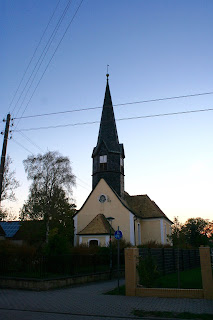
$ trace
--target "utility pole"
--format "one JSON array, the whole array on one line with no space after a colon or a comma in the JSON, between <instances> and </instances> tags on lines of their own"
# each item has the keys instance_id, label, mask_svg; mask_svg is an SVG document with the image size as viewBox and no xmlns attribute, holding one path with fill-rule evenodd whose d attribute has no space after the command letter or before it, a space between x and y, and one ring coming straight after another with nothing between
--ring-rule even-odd
<instances>
[{"instance_id":1,"label":"utility pole","mask_svg":"<svg viewBox=\"0 0 213 320\"><path fill-rule=\"evenodd\" d=\"M1 159L0 174L0 202L1 204L2 189L4 174L5 162L7 146L8 137L9 131L10 121L11 117L9 113L7 116L6 122L4 135L4 139L3 143Z\"/></svg>"}]
</instances>

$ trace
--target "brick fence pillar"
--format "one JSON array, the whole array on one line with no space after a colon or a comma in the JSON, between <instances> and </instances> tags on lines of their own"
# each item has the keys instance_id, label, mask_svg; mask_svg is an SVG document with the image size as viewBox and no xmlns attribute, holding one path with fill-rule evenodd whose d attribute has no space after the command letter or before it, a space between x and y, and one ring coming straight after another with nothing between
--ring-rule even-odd
<instances>
[{"instance_id":1,"label":"brick fence pillar","mask_svg":"<svg viewBox=\"0 0 213 320\"><path fill-rule=\"evenodd\" d=\"M212 270L210 252L210 248L208 247L201 247L199 248L200 254L200 259L201 269L203 288L204 294L204 298L207 299L213 299L213 287Z\"/></svg>"},{"instance_id":2,"label":"brick fence pillar","mask_svg":"<svg viewBox=\"0 0 213 320\"><path fill-rule=\"evenodd\" d=\"M126 295L129 296L135 296L135 294L137 283L137 272L136 267L139 254L139 249L137 248L128 248L126 249L125 250L125 277Z\"/></svg>"}]
</instances>

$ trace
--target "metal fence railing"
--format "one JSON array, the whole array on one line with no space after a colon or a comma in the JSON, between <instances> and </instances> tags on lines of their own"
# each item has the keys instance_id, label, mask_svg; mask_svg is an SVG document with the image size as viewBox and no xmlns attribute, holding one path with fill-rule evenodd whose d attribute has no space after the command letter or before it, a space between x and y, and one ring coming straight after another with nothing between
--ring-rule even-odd
<instances>
[{"instance_id":1,"label":"metal fence railing","mask_svg":"<svg viewBox=\"0 0 213 320\"><path fill-rule=\"evenodd\" d=\"M13 277L36 278L51 278L65 276L75 276L88 274L92 274L102 272L110 272L110 258L109 254L70 254L68 255L37 256L32 257L9 255L0 255L0 277ZM112 269L116 270L117 266L117 255L113 253L112 258ZM123 251L120 256L121 269L124 269L124 256Z\"/></svg>"},{"instance_id":2,"label":"metal fence railing","mask_svg":"<svg viewBox=\"0 0 213 320\"><path fill-rule=\"evenodd\" d=\"M194 268L197 266L200 266L200 262L199 251L198 249L184 249L164 248L140 248L139 251L139 256L146 258L149 254L150 255L152 256L156 264L158 269L162 274L166 274L173 273L179 268L180 272L181 271Z\"/></svg>"}]
</instances>

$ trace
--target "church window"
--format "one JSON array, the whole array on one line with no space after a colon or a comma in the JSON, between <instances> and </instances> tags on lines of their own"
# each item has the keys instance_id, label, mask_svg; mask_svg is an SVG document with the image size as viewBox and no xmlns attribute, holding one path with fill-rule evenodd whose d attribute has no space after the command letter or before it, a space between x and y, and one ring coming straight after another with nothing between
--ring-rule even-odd
<instances>
[{"instance_id":1,"label":"church window","mask_svg":"<svg viewBox=\"0 0 213 320\"><path fill-rule=\"evenodd\" d=\"M107 170L107 155L104 155L100 156L100 171L104 171Z\"/></svg>"},{"instance_id":2,"label":"church window","mask_svg":"<svg viewBox=\"0 0 213 320\"><path fill-rule=\"evenodd\" d=\"M107 155L103 155L101 156L100 157L100 163L107 163Z\"/></svg>"},{"instance_id":3,"label":"church window","mask_svg":"<svg viewBox=\"0 0 213 320\"><path fill-rule=\"evenodd\" d=\"M99 201L99 202L104 203L106 200L106 196L102 194L101 196L100 194Z\"/></svg>"}]
</instances>

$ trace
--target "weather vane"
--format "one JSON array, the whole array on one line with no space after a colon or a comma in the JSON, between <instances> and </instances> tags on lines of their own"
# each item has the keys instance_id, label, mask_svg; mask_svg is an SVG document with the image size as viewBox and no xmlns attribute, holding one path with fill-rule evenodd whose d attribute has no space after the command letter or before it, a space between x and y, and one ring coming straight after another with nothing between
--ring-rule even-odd
<instances>
[{"instance_id":1,"label":"weather vane","mask_svg":"<svg viewBox=\"0 0 213 320\"><path fill-rule=\"evenodd\" d=\"M106 77L107 75L107 81L109 76L108 69L109 65L107 63L107 72Z\"/></svg>"}]
</instances>

